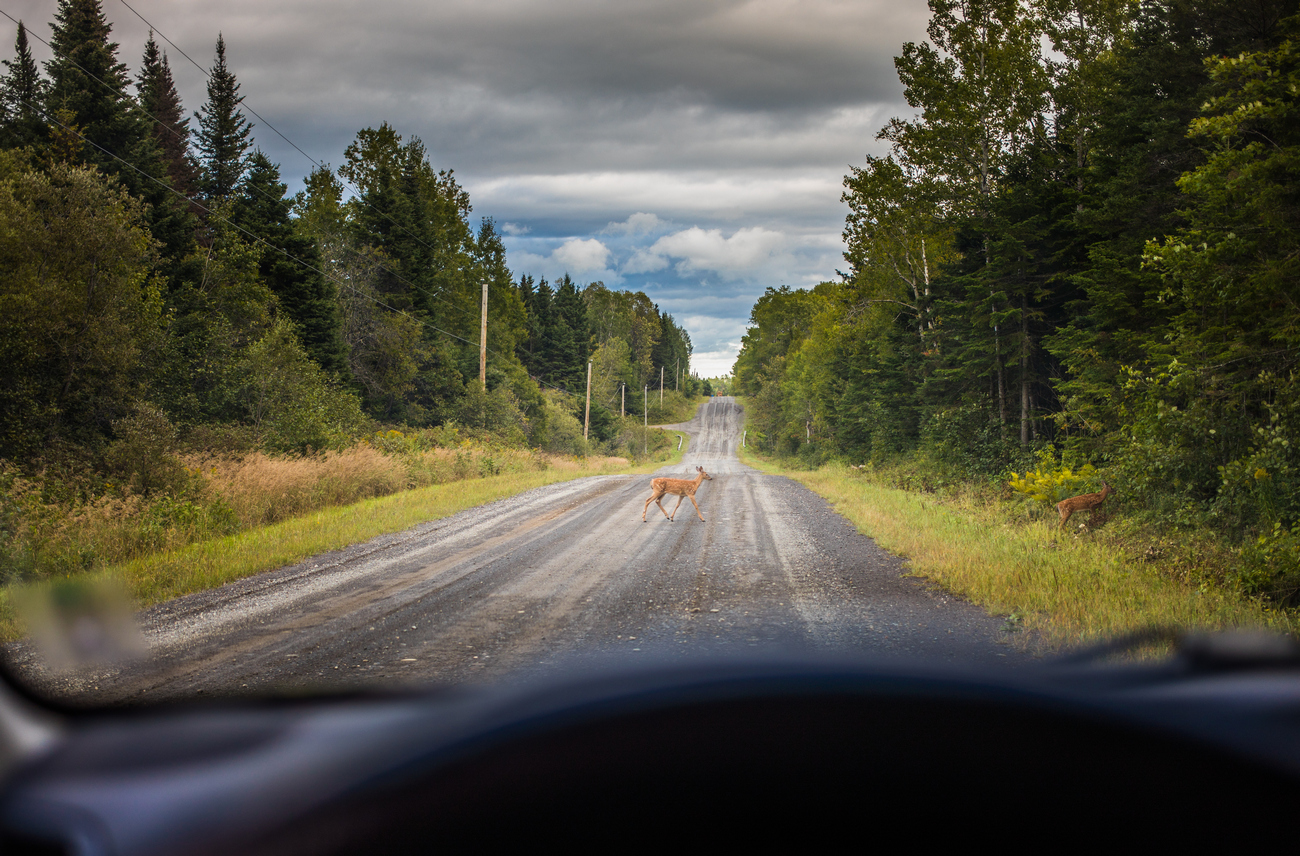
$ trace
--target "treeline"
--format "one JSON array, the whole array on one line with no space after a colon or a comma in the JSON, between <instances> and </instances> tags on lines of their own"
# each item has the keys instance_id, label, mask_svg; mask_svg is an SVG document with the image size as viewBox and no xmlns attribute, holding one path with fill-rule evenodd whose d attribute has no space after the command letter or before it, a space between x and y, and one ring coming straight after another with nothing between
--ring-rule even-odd
<instances>
[{"instance_id":1,"label":"treeline","mask_svg":"<svg viewBox=\"0 0 1300 856\"><path fill-rule=\"evenodd\" d=\"M592 443L617 443L618 384L627 384L627 405L640 415L643 387L681 370L683 392L698 393L702 385L689 374L690 338L642 294L613 293L597 282L580 289L567 275L555 285L510 273L500 235L489 218L472 227L470 198L449 170L434 169L423 144L385 124L359 131L337 168L317 166L300 194L289 196L277 166L256 146L238 82L219 35L204 104L188 115L176 90L167 56L150 35L134 78L121 61L99 0L60 0L50 29L51 59L38 69L23 23L0 86L0 457L33 469L66 460L112 465L127 447L166 451L178 442L210 448L292 451L339 447L382 424L418 428L454 424L555 451L586 452L580 428L588 359L597 370ZM481 288L488 283L487 389L478 382Z\"/></svg>"},{"instance_id":2,"label":"treeline","mask_svg":"<svg viewBox=\"0 0 1300 856\"><path fill-rule=\"evenodd\" d=\"M926 460L957 476L1006 479L1012 471L1036 470L1029 482L1092 463L1116 485L1128 506L1163 521L1284 539L1300 517L1300 126L1300 52L1295 0L1069 0L932 0L928 42L904 45L895 63L916 118L891 120L877 136L891 147L845 177L847 268L840 280L805 291L769 289L755 306L734 374L768 449L816 462L832 455L853 461Z\"/></svg>"}]
</instances>

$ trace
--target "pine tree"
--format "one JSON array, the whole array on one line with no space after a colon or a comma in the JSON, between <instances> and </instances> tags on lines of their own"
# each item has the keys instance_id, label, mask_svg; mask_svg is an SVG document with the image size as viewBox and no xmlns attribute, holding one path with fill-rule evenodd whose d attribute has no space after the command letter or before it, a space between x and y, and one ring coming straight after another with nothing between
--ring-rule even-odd
<instances>
[{"instance_id":1,"label":"pine tree","mask_svg":"<svg viewBox=\"0 0 1300 856\"><path fill-rule=\"evenodd\" d=\"M138 118L130 112L131 100L127 92L128 79L126 66L117 59L118 44L110 41L111 29L97 0L61 0L53 23L50 44L53 56L45 65L51 82L47 101L51 108L69 111L72 122L92 145L82 151L87 160L111 172L112 158L96 146L123 157L136 137L144 131Z\"/></svg>"},{"instance_id":2,"label":"pine tree","mask_svg":"<svg viewBox=\"0 0 1300 856\"><path fill-rule=\"evenodd\" d=\"M225 199L232 196L248 168L247 152L251 146L250 137L252 126L243 116L240 106L243 100L236 77L226 66L224 37L219 34L216 50L216 60L211 70L207 89L208 99L202 109L194 114L199 124L197 143L201 164L200 190L207 199Z\"/></svg>"},{"instance_id":3,"label":"pine tree","mask_svg":"<svg viewBox=\"0 0 1300 856\"><path fill-rule=\"evenodd\" d=\"M62 139L65 152L98 168L117 179L128 192L147 203L150 232L164 245L163 256L171 262L186 254L194 233L186 205L172 194L163 158L154 138L152 121L127 92L129 81L126 66L117 60L118 45L110 40L111 26L104 17L99 0L60 0L50 43L53 58L45 65L51 82L46 101L47 110L62 125L51 134Z\"/></svg>"},{"instance_id":4,"label":"pine tree","mask_svg":"<svg viewBox=\"0 0 1300 856\"><path fill-rule=\"evenodd\" d=\"M39 145L48 139L48 126L41 112L46 88L30 51L25 27L20 19L18 24L14 59L2 61L8 71L0 81L0 107L3 111L3 126L0 130L0 145L6 148Z\"/></svg>"},{"instance_id":5,"label":"pine tree","mask_svg":"<svg viewBox=\"0 0 1300 856\"><path fill-rule=\"evenodd\" d=\"M161 151L173 188L188 196L193 196L196 187L197 169L190 151L190 134L189 119L185 116L166 55L161 54L150 30L137 80L138 99L143 109L158 121L154 126L154 137Z\"/></svg>"},{"instance_id":6,"label":"pine tree","mask_svg":"<svg viewBox=\"0 0 1300 856\"><path fill-rule=\"evenodd\" d=\"M348 375L348 365L341 333L335 286L322 275L323 263L315 242L296 228L290 216L291 201L285 197L286 186L281 182L278 167L258 149L250 158L247 179L241 184L232 213L233 222L270 244L262 248L259 270L264 281L277 296L281 308L295 324L307 353L327 372L344 376Z\"/></svg>"},{"instance_id":7,"label":"pine tree","mask_svg":"<svg viewBox=\"0 0 1300 856\"><path fill-rule=\"evenodd\" d=\"M555 359L556 363L553 368L557 379L567 383L572 391L581 390L585 384L586 366L590 352L590 334L585 303L570 276L566 273L556 288L554 302L557 319Z\"/></svg>"}]
</instances>

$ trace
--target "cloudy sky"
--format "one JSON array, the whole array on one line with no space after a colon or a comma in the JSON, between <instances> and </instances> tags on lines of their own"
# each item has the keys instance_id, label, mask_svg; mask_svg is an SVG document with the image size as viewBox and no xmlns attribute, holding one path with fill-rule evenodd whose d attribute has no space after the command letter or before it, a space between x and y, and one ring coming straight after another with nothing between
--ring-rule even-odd
<instances>
[{"instance_id":1,"label":"cloudy sky","mask_svg":"<svg viewBox=\"0 0 1300 856\"><path fill-rule=\"evenodd\" d=\"M161 36L186 107L192 113L206 98L204 77L177 49L207 68L220 31L247 105L316 160L336 165L357 130L387 121L401 134L423 139L435 167L454 169L479 216L493 217L504 232L512 271L553 279L567 272L582 283L600 279L613 288L643 290L691 333L696 371L708 377L730 372L753 301L769 286L806 287L834 277L843 264L841 182L849 167L882 150L873 135L890 116L908 113L891 61L903 42L925 39L926 0L339 0L101 0L123 60L135 72L150 23ZM280 167L293 193L313 164L252 116L256 141ZM25 22L33 36L49 39L55 0L0 0L0 10ZM11 57L15 25L2 18L0 57ZM49 57L44 46L32 40L38 61Z\"/></svg>"}]
</instances>

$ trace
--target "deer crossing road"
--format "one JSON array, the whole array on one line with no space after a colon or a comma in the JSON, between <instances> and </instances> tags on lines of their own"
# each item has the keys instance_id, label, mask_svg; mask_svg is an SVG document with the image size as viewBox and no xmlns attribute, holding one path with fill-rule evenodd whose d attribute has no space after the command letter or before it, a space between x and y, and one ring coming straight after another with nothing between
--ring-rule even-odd
<instances>
[{"instance_id":1,"label":"deer crossing road","mask_svg":"<svg viewBox=\"0 0 1300 856\"><path fill-rule=\"evenodd\" d=\"M1002 620L906 576L901 560L882 551L809 490L785 478L763 474L740 463L736 454L743 427L742 408L730 397L707 400L691 422L670 427L691 437L683 462L656 472L655 477L692 478L702 466L711 477L696 493L706 521L687 513L672 524L661 516L641 522L651 476L597 476L547 487L147 610L139 616L151 655L137 664L66 677L57 691L97 702L256 693L282 689L489 681L555 668L583 668L631 659L659 661L780 651L916 657L966 664L1027 660L1005 641Z\"/></svg>"}]
</instances>

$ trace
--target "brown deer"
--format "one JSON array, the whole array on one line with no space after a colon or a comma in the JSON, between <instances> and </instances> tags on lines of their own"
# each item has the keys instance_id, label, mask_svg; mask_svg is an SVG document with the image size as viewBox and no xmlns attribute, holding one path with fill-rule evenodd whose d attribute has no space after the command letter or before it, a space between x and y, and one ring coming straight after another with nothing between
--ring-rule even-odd
<instances>
[{"instance_id":1,"label":"brown deer","mask_svg":"<svg viewBox=\"0 0 1300 856\"><path fill-rule=\"evenodd\" d=\"M705 472L702 467L697 466L698 476L694 479L678 479L662 477L653 479L651 485L653 493L651 497L647 500L643 509L643 522L646 521L646 512L650 503L654 502L665 515L670 522L674 521L675 514L682 502L683 498L689 497L694 505L700 520L704 521L695 497L696 492L704 480L712 480L712 477ZM673 494L678 496L678 502L671 515L664 509L660 501L665 494Z\"/></svg>"},{"instance_id":2,"label":"brown deer","mask_svg":"<svg viewBox=\"0 0 1300 856\"><path fill-rule=\"evenodd\" d=\"M1060 518L1058 529L1062 528L1074 512L1088 509L1091 513L1091 519L1095 520L1097 512L1108 496L1116 491L1103 480L1103 491L1085 494L1065 499L1056 505Z\"/></svg>"}]
</instances>

